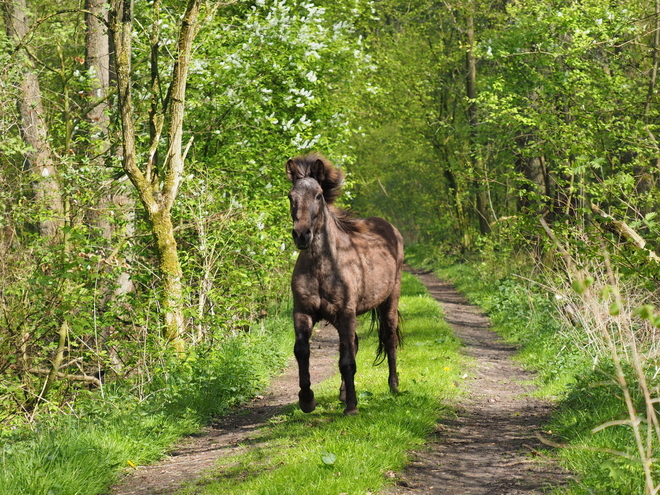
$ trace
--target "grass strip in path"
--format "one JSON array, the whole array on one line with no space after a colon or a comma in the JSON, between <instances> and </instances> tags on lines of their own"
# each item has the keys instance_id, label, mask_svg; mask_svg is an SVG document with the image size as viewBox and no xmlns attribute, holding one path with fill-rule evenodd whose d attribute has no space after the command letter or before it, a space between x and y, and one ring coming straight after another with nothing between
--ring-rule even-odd
<instances>
[{"instance_id":1,"label":"grass strip in path","mask_svg":"<svg viewBox=\"0 0 660 495\"><path fill-rule=\"evenodd\" d=\"M362 327L356 382L360 414L356 417L344 417L342 404L336 399L340 381L337 375L315 389L318 405L316 411L305 415L293 404L280 416L271 418L270 423L244 444L245 448L242 453L221 460L217 468L207 471L205 477L180 492L184 494L267 494L280 495L304 493L308 495L349 494L364 494L375 491L393 481L394 472L401 469L407 461L409 451L423 444L436 425L439 418L449 412L447 405L458 393L455 383L461 373L461 364L465 359L458 354L459 344L444 321L441 309L418 280L405 273L400 308L404 321L404 346L399 355L400 395L389 394L387 383L387 366L372 366L377 343L375 334L368 336L368 323Z\"/></svg>"}]
</instances>

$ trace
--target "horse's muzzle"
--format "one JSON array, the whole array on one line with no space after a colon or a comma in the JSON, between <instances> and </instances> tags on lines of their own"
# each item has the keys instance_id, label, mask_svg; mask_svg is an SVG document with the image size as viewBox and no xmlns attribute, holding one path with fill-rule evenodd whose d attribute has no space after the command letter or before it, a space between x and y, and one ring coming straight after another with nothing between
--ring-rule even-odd
<instances>
[{"instance_id":1,"label":"horse's muzzle","mask_svg":"<svg viewBox=\"0 0 660 495\"><path fill-rule=\"evenodd\" d=\"M302 250L309 248L312 238L312 233L311 229L307 229L299 233L296 229L292 229L292 234L294 242L297 248Z\"/></svg>"}]
</instances>

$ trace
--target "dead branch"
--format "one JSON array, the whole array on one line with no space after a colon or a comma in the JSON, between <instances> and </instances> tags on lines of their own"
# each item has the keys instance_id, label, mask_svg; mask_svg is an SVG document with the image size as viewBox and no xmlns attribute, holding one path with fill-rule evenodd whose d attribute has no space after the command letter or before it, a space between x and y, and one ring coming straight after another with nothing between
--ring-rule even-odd
<instances>
[{"instance_id":1,"label":"dead branch","mask_svg":"<svg viewBox=\"0 0 660 495\"><path fill-rule=\"evenodd\" d=\"M641 237L637 232L624 222L616 219L601 209L596 205L592 203L591 206L592 211L611 223L612 225L618 233L628 240L632 242L639 248L647 253L649 258L655 262L660 264L660 257L653 251L647 248L646 247L646 240Z\"/></svg>"},{"instance_id":2,"label":"dead branch","mask_svg":"<svg viewBox=\"0 0 660 495\"><path fill-rule=\"evenodd\" d=\"M98 388L102 385L100 380L94 376L87 375L69 374L61 372L56 372L55 374L57 378L63 379L71 381L81 381L89 384ZM31 373L41 375L48 375L53 371L51 370L37 368L33 368L28 370Z\"/></svg>"}]
</instances>

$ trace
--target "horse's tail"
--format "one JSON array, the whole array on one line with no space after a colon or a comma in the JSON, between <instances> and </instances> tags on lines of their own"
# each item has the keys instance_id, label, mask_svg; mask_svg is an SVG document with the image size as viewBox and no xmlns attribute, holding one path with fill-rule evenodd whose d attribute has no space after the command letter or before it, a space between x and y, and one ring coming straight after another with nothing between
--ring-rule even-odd
<instances>
[{"instance_id":1,"label":"horse's tail","mask_svg":"<svg viewBox=\"0 0 660 495\"><path fill-rule=\"evenodd\" d=\"M386 359L386 346L390 338L396 338L396 347L401 347L403 344L403 336L401 332L401 328L403 320L399 311L397 309L397 323L393 333L396 335L390 336L387 331L383 326L380 317L380 313L376 307L371 312L371 317L370 334L376 326L378 328L379 340L374 366L380 365Z\"/></svg>"}]
</instances>

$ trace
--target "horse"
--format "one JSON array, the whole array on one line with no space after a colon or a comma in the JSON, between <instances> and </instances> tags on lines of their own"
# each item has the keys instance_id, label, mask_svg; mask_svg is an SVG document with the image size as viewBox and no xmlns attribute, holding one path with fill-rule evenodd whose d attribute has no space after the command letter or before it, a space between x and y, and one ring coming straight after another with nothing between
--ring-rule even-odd
<instances>
[{"instance_id":1,"label":"horse","mask_svg":"<svg viewBox=\"0 0 660 495\"><path fill-rule=\"evenodd\" d=\"M358 415L354 377L356 373L356 354L358 350L357 316L372 311L372 322L378 326L379 344L374 364L380 364L387 357L389 372L388 384L391 392L398 393L397 348L401 342L398 306L400 295L403 260L403 238L397 229L383 218L356 218L333 204L341 192L344 174L319 152L290 158L286 163L286 175L292 186L288 195L293 226L292 234L295 245L300 251L292 274L291 287L293 295L293 320L295 332L294 354L299 367L299 408L307 414L316 409L316 401L311 386L309 369L310 347L309 341L315 324L324 319L337 329L339 336L339 368L342 379L339 398L345 405L344 415Z\"/></svg>"}]
</instances>

